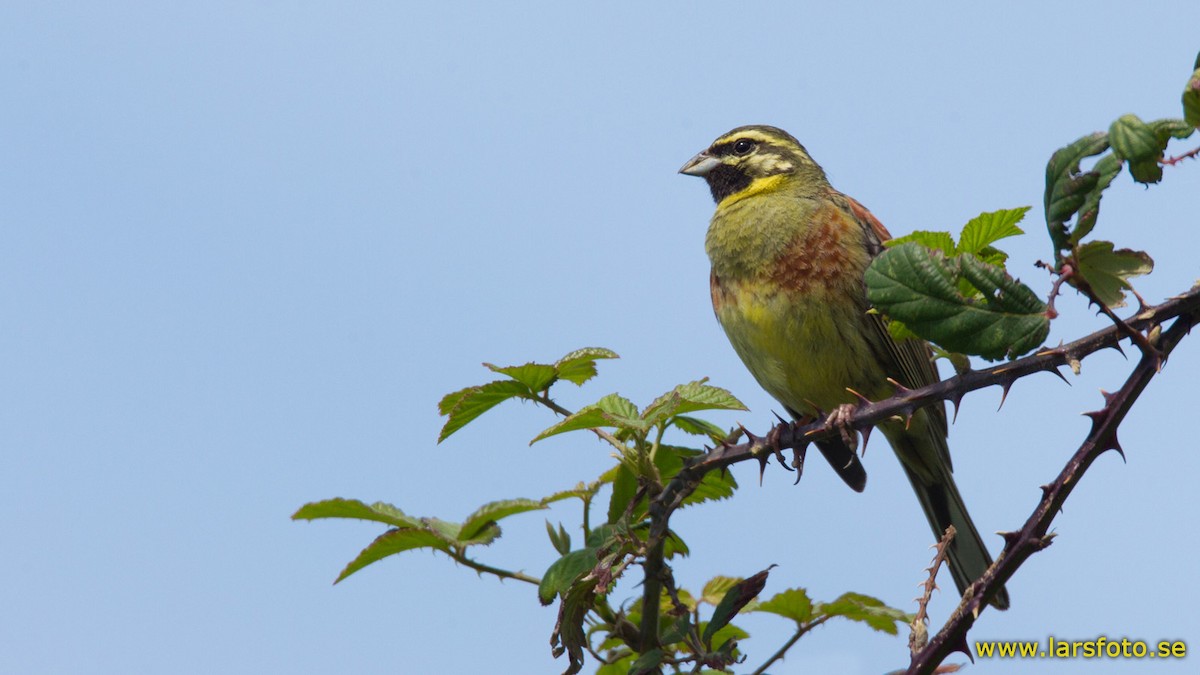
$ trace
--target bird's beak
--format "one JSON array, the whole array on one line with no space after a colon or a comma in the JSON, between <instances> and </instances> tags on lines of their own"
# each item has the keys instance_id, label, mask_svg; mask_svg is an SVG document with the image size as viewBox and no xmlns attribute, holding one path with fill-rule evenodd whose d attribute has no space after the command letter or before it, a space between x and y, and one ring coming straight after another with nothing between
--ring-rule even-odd
<instances>
[{"instance_id":1,"label":"bird's beak","mask_svg":"<svg viewBox=\"0 0 1200 675\"><path fill-rule=\"evenodd\" d=\"M679 171L679 173L692 176L705 177L714 169L722 163L719 159L708 154L707 151L703 151L687 162Z\"/></svg>"}]
</instances>

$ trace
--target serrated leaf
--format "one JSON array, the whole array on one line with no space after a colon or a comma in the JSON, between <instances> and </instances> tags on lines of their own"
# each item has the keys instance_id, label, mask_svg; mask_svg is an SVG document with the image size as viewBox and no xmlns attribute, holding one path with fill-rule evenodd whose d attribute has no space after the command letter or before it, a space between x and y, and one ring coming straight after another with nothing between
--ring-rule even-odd
<instances>
[{"instance_id":1,"label":"serrated leaf","mask_svg":"<svg viewBox=\"0 0 1200 675\"><path fill-rule=\"evenodd\" d=\"M689 416L677 415L672 418L672 425L682 431L691 435L706 436L715 442L722 440L728 435L728 432L715 424L702 419Z\"/></svg>"},{"instance_id":2,"label":"serrated leaf","mask_svg":"<svg viewBox=\"0 0 1200 675\"><path fill-rule=\"evenodd\" d=\"M1159 161L1165 148L1166 140L1160 138L1148 125L1135 115L1127 114L1114 121L1109 130L1109 137L1114 153L1128 162L1130 173L1136 181L1147 184L1160 182L1163 173Z\"/></svg>"},{"instance_id":3,"label":"serrated leaf","mask_svg":"<svg viewBox=\"0 0 1200 675\"><path fill-rule=\"evenodd\" d=\"M1162 150L1158 137L1150 127L1138 117L1132 114L1126 114L1121 116L1110 125L1109 134L1109 141L1115 154L1124 159L1131 162L1146 160L1156 160L1161 156Z\"/></svg>"},{"instance_id":4,"label":"serrated leaf","mask_svg":"<svg viewBox=\"0 0 1200 675\"><path fill-rule=\"evenodd\" d=\"M975 254L981 261L988 264L1002 267L1008 258L1008 254L1003 251L991 246L986 246Z\"/></svg>"},{"instance_id":5,"label":"serrated leaf","mask_svg":"<svg viewBox=\"0 0 1200 675\"><path fill-rule=\"evenodd\" d=\"M740 577L716 576L709 580L705 585L701 593L700 600L715 606L721 601L733 586L745 580Z\"/></svg>"},{"instance_id":6,"label":"serrated leaf","mask_svg":"<svg viewBox=\"0 0 1200 675\"><path fill-rule=\"evenodd\" d=\"M423 548L429 548L445 552L449 551L450 543L430 530L410 529L393 529L379 536L341 571L334 583L338 583L366 566L384 558L404 551Z\"/></svg>"},{"instance_id":7,"label":"serrated leaf","mask_svg":"<svg viewBox=\"0 0 1200 675\"><path fill-rule=\"evenodd\" d=\"M581 385L597 374L596 359L615 359L620 357L614 352L603 348L584 348L572 352L559 359L555 364L559 378Z\"/></svg>"},{"instance_id":8,"label":"serrated leaf","mask_svg":"<svg viewBox=\"0 0 1200 675\"><path fill-rule=\"evenodd\" d=\"M705 410L747 410L743 403L725 389L706 384L707 378L682 384L655 399L642 413L642 417L651 426L658 424L672 415L683 414Z\"/></svg>"},{"instance_id":9,"label":"serrated leaf","mask_svg":"<svg viewBox=\"0 0 1200 675\"><path fill-rule=\"evenodd\" d=\"M678 386L675 390L683 401L676 410L676 414L681 414L707 410L736 410L745 411L749 409L727 389L706 384L704 379Z\"/></svg>"},{"instance_id":10,"label":"serrated leaf","mask_svg":"<svg viewBox=\"0 0 1200 675\"><path fill-rule=\"evenodd\" d=\"M865 274L870 302L892 318L903 322L908 329L950 351L978 355L990 360L1021 355L1040 345L1048 333L1049 322L1045 315L1045 306L1030 289L1012 278L1002 269L983 263L973 256L964 254L951 259L918 245L910 243L884 251L872 263ZM957 287L960 278L967 280L983 294L980 300L964 297Z\"/></svg>"},{"instance_id":11,"label":"serrated leaf","mask_svg":"<svg viewBox=\"0 0 1200 675\"><path fill-rule=\"evenodd\" d=\"M1024 234L1023 230L1017 226L1032 207L1027 206L1011 209L1006 209L984 213L972 219L964 226L957 250L946 251L947 257L956 253L965 253L974 254L981 258L985 248L1004 238Z\"/></svg>"},{"instance_id":12,"label":"serrated leaf","mask_svg":"<svg viewBox=\"0 0 1200 675\"><path fill-rule=\"evenodd\" d=\"M615 393L606 396L595 403L585 407L538 434L530 443L530 445L551 436L577 430L597 428L617 428L644 432L650 428L648 424L640 418L636 405Z\"/></svg>"},{"instance_id":13,"label":"serrated leaf","mask_svg":"<svg viewBox=\"0 0 1200 675\"><path fill-rule=\"evenodd\" d=\"M787 589L775 595L771 598L758 604L753 611L768 612L791 619L800 624L810 621L814 615L812 602L804 589Z\"/></svg>"},{"instance_id":14,"label":"serrated leaf","mask_svg":"<svg viewBox=\"0 0 1200 675\"><path fill-rule=\"evenodd\" d=\"M1044 209L1049 233L1056 251L1069 248L1068 233L1063 225L1083 204L1087 194L1098 180L1098 174L1091 172L1079 174L1079 166L1082 159L1102 153L1109 148L1107 133L1097 132L1081 138L1055 152L1047 164Z\"/></svg>"},{"instance_id":15,"label":"serrated leaf","mask_svg":"<svg viewBox=\"0 0 1200 675\"><path fill-rule=\"evenodd\" d=\"M1114 155L1108 155L1098 160L1091 171L1097 175L1096 183L1087 194L1078 212L1078 217L1069 237L1069 244L1073 246L1093 230L1098 214L1099 205L1103 194L1121 170L1123 163L1121 159Z\"/></svg>"},{"instance_id":16,"label":"serrated leaf","mask_svg":"<svg viewBox=\"0 0 1200 675\"><path fill-rule=\"evenodd\" d=\"M399 508L387 503L377 502L369 506L362 501L338 498L305 504L291 516L295 520L312 520L328 518L342 518L364 520L378 522L398 527L424 527L421 519L404 514Z\"/></svg>"},{"instance_id":17,"label":"serrated leaf","mask_svg":"<svg viewBox=\"0 0 1200 675\"><path fill-rule=\"evenodd\" d=\"M439 412L448 418L439 435L439 443L493 407L506 400L516 397L529 398L531 394L529 388L522 383L514 380L498 380L487 384L468 388L446 395L439 404Z\"/></svg>"},{"instance_id":18,"label":"serrated leaf","mask_svg":"<svg viewBox=\"0 0 1200 675\"><path fill-rule=\"evenodd\" d=\"M565 593L577 579L595 567L598 562L596 548L586 548L567 553L551 564L542 577L538 590L539 599L543 605L548 605L559 595Z\"/></svg>"},{"instance_id":19,"label":"serrated leaf","mask_svg":"<svg viewBox=\"0 0 1200 675\"><path fill-rule=\"evenodd\" d=\"M956 246L951 233L940 231L928 231L918 230L904 236L885 241L883 246L890 248L908 242L917 243L932 249L939 250L949 256L954 255L956 251Z\"/></svg>"},{"instance_id":20,"label":"serrated leaf","mask_svg":"<svg viewBox=\"0 0 1200 675\"><path fill-rule=\"evenodd\" d=\"M1181 98L1184 116L1184 120L1193 127L1200 127L1200 69L1197 69L1187 83ZM1197 61L1200 62L1200 56Z\"/></svg>"},{"instance_id":21,"label":"serrated leaf","mask_svg":"<svg viewBox=\"0 0 1200 675\"><path fill-rule=\"evenodd\" d=\"M678 556L686 557L690 554L690 550L686 543L674 530L668 529L666 538L664 540L664 558L668 560L672 559ZM648 530L648 521L645 528L637 528L640 530L644 529Z\"/></svg>"},{"instance_id":22,"label":"serrated leaf","mask_svg":"<svg viewBox=\"0 0 1200 675\"><path fill-rule=\"evenodd\" d=\"M458 542L461 538L462 525L458 523L446 521L435 517L420 518L423 528L433 532L449 542Z\"/></svg>"},{"instance_id":23,"label":"serrated leaf","mask_svg":"<svg viewBox=\"0 0 1200 675\"><path fill-rule=\"evenodd\" d=\"M1084 279L1099 299L1110 308L1117 308L1125 306L1125 291L1131 287L1127 279L1150 273L1153 269L1153 260L1145 252L1126 249L1114 250L1113 242L1103 241L1093 241L1080 246L1075 254L1076 274Z\"/></svg>"},{"instance_id":24,"label":"serrated leaf","mask_svg":"<svg viewBox=\"0 0 1200 675\"><path fill-rule=\"evenodd\" d=\"M540 392L549 387L558 377L558 372L555 366L530 362L522 365L500 367L484 363L485 366L494 372L505 375L525 385L533 392Z\"/></svg>"},{"instance_id":25,"label":"serrated leaf","mask_svg":"<svg viewBox=\"0 0 1200 675\"><path fill-rule=\"evenodd\" d=\"M1195 132L1195 128L1184 120L1176 118L1165 118L1146 123L1155 133L1164 147L1172 139L1176 139L1180 140L1188 138Z\"/></svg>"},{"instance_id":26,"label":"serrated leaf","mask_svg":"<svg viewBox=\"0 0 1200 675\"><path fill-rule=\"evenodd\" d=\"M650 403L641 414L642 418L649 426L655 426L668 420L678 409L684 401L677 391L673 390L660 396Z\"/></svg>"},{"instance_id":27,"label":"serrated leaf","mask_svg":"<svg viewBox=\"0 0 1200 675\"><path fill-rule=\"evenodd\" d=\"M729 623L737 613L759 594L764 589L771 567L753 575L730 586L715 608L709 623L705 626L702 639L706 645L711 645L714 634Z\"/></svg>"},{"instance_id":28,"label":"serrated leaf","mask_svg":"<svg viewBox=\"0 0 1200 675\"><path fill-rule=\"evenodd\" d=\"M877 598L856 593L847 592L832 602L819 604L816 608L817 613L832 616L840 616L851 620L865 623L876 630L893 635L897 635L899 625L907 624L912 618L901 610L889 607Z\"/></svg>"},{"instance_id":29,"label":"serrated leaf","mask_svg":"<svg viewBox=\"0 0 1200 675\"><path fill-rule=\"evenodd\" d=\"M461 526L460 538L465 540L473 538L490 523L496 522L512 515L535 510L543 510L547 508L542 502L534 500L521 498L508 500L494 501L483 505L467 518Z\"/></svg>"},{"instance_id":30,"label":"serrated leaf","mask_svg":"<svg viewBox=\"0 0 1200 675\"><path fill-rule=\"evenodd\" d=\"M585 500L594 495L598 492L599 487L598 483L593 486L589 486L579 482L576 487L556 492L548 496L541 499L541 503L546 505L567 499L574 498Z\"/></svg>"},{"instance_id":31,"label":"serrated leaf","mask_svg":"<svg viewBox=\"0 0 1200 675\"><path fill-rule=\"evenodd\" d=\"M724 499L732 496L738 485L731 472L725 471L711 471L705 473L699 485L679 505L683 507L707 501ZM677 475L687 460L702 454L698 450L667 445L661 445L655 457L655 465L663 481L668 481Z\"/></svg>"}]
</instances>

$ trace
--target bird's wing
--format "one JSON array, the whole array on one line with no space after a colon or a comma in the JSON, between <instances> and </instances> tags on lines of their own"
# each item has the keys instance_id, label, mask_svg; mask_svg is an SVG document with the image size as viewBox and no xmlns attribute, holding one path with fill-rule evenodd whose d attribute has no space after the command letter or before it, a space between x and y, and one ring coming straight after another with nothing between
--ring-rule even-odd
<instances>
[{"instance_id":1,"label":"bird's wing","mask_svg":"<svg viewBox=\"0 0 1200 675\"><path fill-rule=\"evenodd\" d=\"M881 347L879 356L889 376L908 388L917 388L938 382L940 378L934 364L932 351L928 343L917 339L895 340L888 331L886 323L879 314L872 314L870 323L877 338L871 343ZM844 201L847 210L863 229L865 244L873 257L883 250L883 242L891 239L891 235L878 219L865 207L851 197L838 193L839 199ZM948 428L944 404L936 404L926 408L930 413L934 433L939 434L944 441ZM950 464L949 451L945 451L945 461ZM866 307L865 293L863 300Z\"/></svg>"}]
</instances>

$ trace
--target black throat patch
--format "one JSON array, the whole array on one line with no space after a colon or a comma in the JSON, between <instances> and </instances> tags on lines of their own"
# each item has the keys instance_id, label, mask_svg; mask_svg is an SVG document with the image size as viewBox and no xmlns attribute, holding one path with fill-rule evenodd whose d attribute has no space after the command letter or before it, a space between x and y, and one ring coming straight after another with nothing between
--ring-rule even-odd
<instances>
[{"instance_id":1,"label":"black throat patch","mask_svg":"<svg viewBox=\"0 0 1200 675\"><path fill-rule=\"evenodd\" d=\"M727 197L745 189L752 183L752 178L739 168L725 164L723 164L711 170L707 175L706 179L715 202L719 203Z\"/></svg>"}]
</instances>

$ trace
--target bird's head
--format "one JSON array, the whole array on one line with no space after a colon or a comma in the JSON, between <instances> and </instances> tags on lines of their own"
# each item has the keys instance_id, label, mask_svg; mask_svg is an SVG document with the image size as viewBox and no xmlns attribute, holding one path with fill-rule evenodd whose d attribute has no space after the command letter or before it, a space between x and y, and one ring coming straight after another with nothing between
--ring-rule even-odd
<instances>
[{"instance_id":1,"label":"bird's head","mask_svg":"<svg viewBox=\"0 0 1200 675\"><path fill-rule=\"evenodd\" d=\"M827 182L823 170L814 162L805 149L794 137L779 128L763 125L752 125L737 128L719 137L705 150L695 156L680 169L680 173L704 178L710 187L714 200L719 204L736 201L751 195L787 187L803 187L816 188Z\"/></svg>"}]
</instances>

